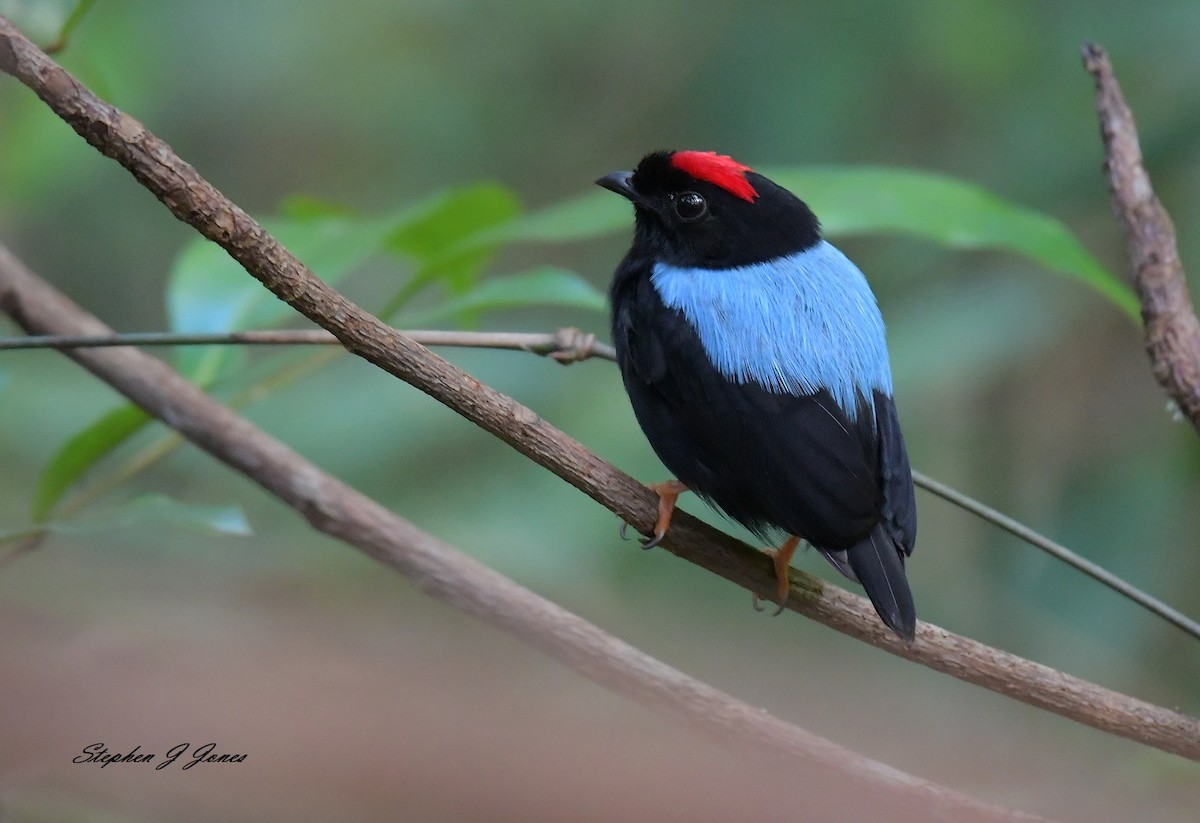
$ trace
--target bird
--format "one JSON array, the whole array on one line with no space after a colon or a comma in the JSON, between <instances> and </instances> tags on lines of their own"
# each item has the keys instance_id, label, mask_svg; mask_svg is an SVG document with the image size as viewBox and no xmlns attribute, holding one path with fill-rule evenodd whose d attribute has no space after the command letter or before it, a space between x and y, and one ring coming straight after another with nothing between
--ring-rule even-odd
<instances>
[{"instance_id":1,"label":"bird","mask_svg":"<svg viewBox=\"0 0 1200 823\"><path fill-rule=\"evenodd\" d=\"M895 404L884 323L875 297L862 271L822 236L818 219L802 199L731 157L708 151L655 151L645 156L632 171L612 172L595 183L631 201L634 209L633 244L615 270L609 291L612 337L621 376L635 416L651 447L675 479L649 486L659 495L658 520L644 547L656 546L668 531L678 496L689 490L770 546L777 582L777 615L787 603L790 561L802 541L820 553L844 576L862 585L882 622L908 644L915 638L916 612L905 568L916 539L916 510L912 474Z\"/></svg>"}]
</instances>

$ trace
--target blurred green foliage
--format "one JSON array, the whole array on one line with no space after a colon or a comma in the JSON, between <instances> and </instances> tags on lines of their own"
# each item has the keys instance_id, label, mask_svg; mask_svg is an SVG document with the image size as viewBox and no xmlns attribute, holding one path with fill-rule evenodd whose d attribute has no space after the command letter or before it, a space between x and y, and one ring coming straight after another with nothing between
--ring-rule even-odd
<instances>
[{"instance_id":1,"label":"blurred green foliage","mask_svg":"<svg viewBox=\"0 0 1200 823\"><path fill-rule=\"evenodd\" d=\"M1192 429L1172 422L1145 362L1127 288L1111 275L1126 265L1105 190L1089 83L1077 57L1084 38L1105 44L1139 121L1148 168L1179 228L1183 261L1199 261L1200 127L1192 80L1200 73L1200 5L1188 0L1035 3L859 0L836 4L441 2L363 0L348 14L312 0L186 3L95 3L59 58L95 90L146 123L227 194L263 220L323 277L392 321L543 331L570 324L605 335L599 297L626 243L629 207L589 183L659 147L717 149L767 171L807 200L873 282L888 322L899 406L915 465L1033 525L1192 615L1198 614L1200 449ZM841 660L921 704L980 706L943 679L929 680L798 621L755 621L740 593L670 560L617 543L613 518L500 444L372 368L325 353L180 350L175 364L320 464L461 549L699 675L720 682L739 664L791 682L809 650ZM21 87L0 81L0 237L40 273L119 330L216 330L288 323L291 314L212 246L196 241L121 170L95 153ZM163 578L203 565L217 589L295 569L324 587L345 586L367 611L397 595L370 588L379 571L314 539L290 513L190 450L165 451L160 427L136 425L118 399L53 353L9 353L0 358L0 524L17 526L94 495L96 515L152 492L202 507L241 505L255 537L201 542L203 553L173 552ZM1091 582L932 498L919 496L921 532L910 572L922 617L1035 659L1196 713L1200 658L1192 641ZM518 354L467 352L446 355L647 482L664 473L636 429L614 369L596 361L569 368ZM158 521L141 534L53 535L89 559L99 579L201 538ZM80 596L34 555L0 572L4 597L53 612ZM0 0L0 8L40 42L52 42L74 4L49 0ZM1065 759L1097 757L1110 769L1128 751L1063 733ZM1174 774L1153 764L1118 786L1124 798L1149 796ZM940 731L950 752L975 743L970 723ZM791 710L795 694L764 689L752 699ZM899 739L872 753L902 763L909 753ZM1088 290L1049 271L1088 281Z\"/></svg>"}]
</instances>

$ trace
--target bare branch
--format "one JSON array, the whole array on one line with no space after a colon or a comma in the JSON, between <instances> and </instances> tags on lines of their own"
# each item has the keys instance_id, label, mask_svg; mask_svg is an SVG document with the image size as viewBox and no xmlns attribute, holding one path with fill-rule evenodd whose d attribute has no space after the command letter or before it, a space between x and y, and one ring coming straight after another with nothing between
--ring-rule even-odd
<instances>
[{"instance_id":1,"label":"bare branch","mask_svg":"<svg viewBox=\"0 0 1200 823\"><path fill-rule=\"evenodd\" d=\"M1141 590L1124 579L1031 528L967 495L922 473L913 471L913 480L916 485L1013 535L1092 578L1174 625L1193 637L1200 639L1200 624L1162 601Z\"/></svg>"},{"instance_id":2,"label":"bare branch","mask_svg":"<svg viewBox=\"0 0 1200 823\"><path fill-rule=\"evenodd\" d=\"M419 529L326 473L196 388L162 361L130 348L70 349L70 357L207 452L251 478L305 516L316 529L344 541L403 574L425 592L516 635L592 679L638 701L667 710L717 740L742 742L796 760L800 766L825 768L944 820L1035 821L1041 818L984 804L970 797L891 768L785 722L666 665L522 587ZM32 273L0 245L0 308L33 334L109 335L104 325Z\"/></svg>"},{"instance_id":3,"label":"bare branch","mask_svg":"<svg viewBox=\"0 0 1200 823\"><path fill-rule=\"evenodd\" d=\"M59 349L94 347L135 346L250 345L303 345L342 344L336 337L324 330L263 330L217 333L183 333L151 332L118 333L102 336L33 336L0 338L0 350ZM400 333L425 346L466 347L525 351L551 357L565 365L596 357L608 360L616 359L612 346L595 341L595 336L567 326L552 333L498 332L471 332L447 330L407 330Z\"/></svg>"},{"instance_id":4,"label":"bare branch","mask_svg":"<svg viewBox=\"0 0 1200 823\"><path fill-rule=\"evenodd\" d=\"M656 517L657 496L512 399L484 385L376 319L319 280L248 215L208 183L140 123L97 98L0 17L0 69L20 79L98 150L119 161L176 216L219 244L265 286L311 320L335 334L349 350L426 393L589 495L642 531L649 531ZM865 600L793 568L789 608L892 653L1094 727L1194 759L1200 759L1200 721L1106 689L927 624L919 624L915 644L905 645L880 623ZM663 547L766 598L774 591L773 567L769 557L685 514L678 513ZM351 536L340 522L332 522L323 497L301 497L295 485L275 477L268 488L304 512L315 525L339 536ZM163 418L207 449L213 444L210 428L171 412ZM28 331L103 334L106 328L52 329L41 323L27 323ZM75 350L71 356L80 359L137 352ZM474 614L482 607L457 593L448 598ZM21 318L24 310L9 293L6 310ZM428 570L412 570L418 585L429 588ZM368 541L366 550L379 557L380 549ZM249 467L240 458L235 464L245 472Z\"/></svg>"},{"instance_id":5,"label":"bare branch","mask_svg":"<svg viewBox=\"0 0 1200 823\"><path fill-rule=\"evenodd\" d=\"M1145 170L1133 115L1124 99L1105 50L1091 42L1083 48L1084 65L1096 83L1096 105L1106 157L1105 166L1116 215L1127 238L1134 283L1140 301L1145 328L1145 344L1155 378L1186 417L1200 431L1200 331L1177 250L1175 230L1170 217L1154 193L1149 176Z\"/></svg>"}]
</instances>

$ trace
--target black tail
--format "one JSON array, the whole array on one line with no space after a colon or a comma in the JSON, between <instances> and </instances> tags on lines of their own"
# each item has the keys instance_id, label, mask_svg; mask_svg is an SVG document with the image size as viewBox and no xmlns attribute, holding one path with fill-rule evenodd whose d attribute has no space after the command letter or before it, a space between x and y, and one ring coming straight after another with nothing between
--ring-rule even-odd
<instances>
[{"instance_id":1,"label":"black tail","mask_svg":"<svg viewBox=\"0 0 1200 823\"><path fill-rule=\"evenodd\" d=\"M905 574L902 554L881 523L875 528L867 539L846 551L846 560L854 575L862 585L881 619L904 640L912 642L915 635L916 614L912 595Z\"/></svg>"}]
</instances>

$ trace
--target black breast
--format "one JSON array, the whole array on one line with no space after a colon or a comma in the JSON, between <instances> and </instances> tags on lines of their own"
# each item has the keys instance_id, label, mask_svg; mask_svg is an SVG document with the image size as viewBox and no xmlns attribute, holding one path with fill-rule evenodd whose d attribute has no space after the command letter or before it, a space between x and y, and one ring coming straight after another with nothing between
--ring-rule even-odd
<instances>
[{"instance_id":1,"label":"black breast","mask_svg":"<svg viewBox=\"0 0 1200 823\"><path fill-rule=\"evenodd\" d=\"M651 262L631 255L622 263L612 284L613 338L623 379L639 424L664 465L684 484L767 541L777 530L800 536L819 548L836 551L865 539L882 517L892 521L897 508L911 509L911 479L906 500L887 502L888 479L909 471L901 439L897 450L880 439L880 432L900 438L891 399L881 395L863 399L853 422L825 391L807 395L776 394L752 382L734 383L711 366L699 337L680 311L665 306L650 281ZM902 457L903 467L892 465Z\"/></svg>"}]
</instances>

